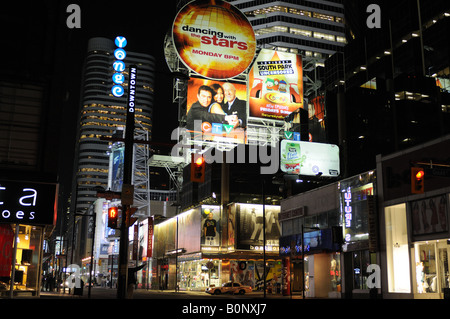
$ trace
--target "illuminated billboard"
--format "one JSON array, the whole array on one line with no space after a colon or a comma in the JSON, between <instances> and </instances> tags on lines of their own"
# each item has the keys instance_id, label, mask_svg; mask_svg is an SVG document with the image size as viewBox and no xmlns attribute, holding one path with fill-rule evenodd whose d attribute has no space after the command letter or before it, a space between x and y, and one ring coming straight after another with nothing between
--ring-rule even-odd
<instances>
[{"instance_id":1,"label":"illuminated billboard","mask_svg":"<svg viewBox=\"0 0 450 319\"><path fill-rule=\"evenodd\" d=\"M308 105L308 115L309 119L308 124L308 128L310 135L310 141L315 142L321 142L327 140L326 136L325 125L325 98L322 94L312 99Z\"/></svg>"},{"instance_id":2,"label":"illuminated billboard","mask_svg":"<svg viewBox=\"0 0 450 319\"><path fill-rule=\"evenodd\" d=\"M214 205L202 205L201 210L201 244L204 250L210 250L208 251L218 250L218 248L221 244L221 235L222 231L221 222L221 213L220 206Z\"/></svg>"},{"instance_id":3,"label":"illuminated billboard","mask_svg":"<svg viewBox=\"0 0 450 319\"><path fill-rule=\"evenodd\" d=\"M300 56L295 54L276 51L266 49L262 49L257 58L249 74L249 88L250 92L249 105L249 117L278 120L282 120L291 113L299 108L303 108L303 78L302 61Z\"/></svg>"},{"instance_id":4,"label":"illuminated billboard","mask_svg":"<svg viewBox=\"0 0 450 319\"><path fill-rule=\"evenodd\" d=\"M256 47L256 38L252 27L245 15L232 5L222 0L196 0L189 3L180 10L173 23L172 36L176 52L185 65L196 73L211 79L226 79L234 77L245 71L249 66L254 58Z\"/></svg>"},{"instance_id":5,"label":"illuminated billboard","mask_svg":"<svg viewBox=\"0 0 450 319\"><path fill-rule=\"evenodd\" d=\"M197 78L191 78L188 83L187 104L187 112L186 127L188 131L200 134L202 140L223 142L246 143L246 138L245 128L247 123L247 111L246 107L247 93L246 85L241 83L224 82ZM199 125L196 128L196 120Z\"/></svg>"},{"instance_id":6,"label":"illuminated billboard","mask_svg":"<svg viewBox=\"0 0 450 319\"><path fill-rule=\"evenodd\" d=\"M112 167L112 174L110 174L110 189L113 191L120 192L122 189L123 180L124 164L124 147L121 147L113 150L111 155Z\"/></svg>"},{"instance_id":7,"label":"illuminated billboard","mask_svg":"<svg viewBox=\"0 0 450 319\"><path fill-rule=\"evenodd\" d=\"M339 147L335 145L319 143L305 142L290 140L282 140L280 148L280 168L284 173L309 176L337 177L340 173Z\"/></svg>"},{"instance_id":8,"label":"illuminated billboard","mask_svg":"<svg viewBox=\"0 0 450 319\"><path fill-rule=\"evenodd\" d=\"M279 239L281 235L281 229L278 216L280 211L280 206L269 205L265 205L265 212L263 210L263 205L255 204L243 204L239 203L234 205L231 209L234 221L231 225L235 226L230 234L230 228L228 237L234 237L236 249L241 249L257 251L263 251L264 236L266 241L266 250L269 252L274 252L278 253L279 249ZM265 213L265 237L263 232L264 227L263 223L264 219L264 213ZM229 228L230 226L230 215L229 217Z\"/></svg>"}]
</instances>

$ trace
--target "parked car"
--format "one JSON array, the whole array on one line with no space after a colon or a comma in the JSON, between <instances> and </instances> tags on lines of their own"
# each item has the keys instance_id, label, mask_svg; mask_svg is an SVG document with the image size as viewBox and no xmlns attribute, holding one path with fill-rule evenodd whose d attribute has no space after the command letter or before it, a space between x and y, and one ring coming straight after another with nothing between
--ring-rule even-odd
<instances>
[{"instance_id":1,"label":"parked car","mask_svg":"<svg viewBox=\"0 0 450 319\"><path fill-rule=\"evenodd\" d=\"M226 282L228 283L224 283L221 287L211 287L207 288L205 292L210 294L219 295L223 293L238 294L244 295L243 294L252 292L252 287L248 286L241 285L240 283L232 282Z\"/></svg>"}]
</instances>

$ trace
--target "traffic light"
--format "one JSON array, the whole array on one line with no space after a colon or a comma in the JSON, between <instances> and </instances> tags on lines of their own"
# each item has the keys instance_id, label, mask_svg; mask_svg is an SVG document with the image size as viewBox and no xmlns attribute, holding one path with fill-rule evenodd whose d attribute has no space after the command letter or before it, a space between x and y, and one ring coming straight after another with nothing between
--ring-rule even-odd
<instances>
[{"instance_id":1,"label":"traffic light","mask_svg":"<svg viewBox=\"0 0 450 319\"><path fill-rule=\"evenodd\" d=\"M412 167L411 170L411 192L414 194L420 194L424 193L424 180L425 174L424 169L416 167Z\"/></svg>"},{"instance_id":2,"label":"traffic light","mask_svg":"<svg viewBox=\"0 0 450 319\"><path fill-rule=\"evenodd\" d=\"M118 208L116 207L110 207L108 210L108 227L111 228L115 229L118 228Z\"/></svg>"},{"instance_id":3,"label":"traffic light","mask_svg":"<svg viewBox=\"0 0 450 319\"><path fill-rule=\"evenodd\" d=\"M192 158L191 167L191 180L192 182L203 183L205 178L205 168L206 164L204 158L201 156L194 156L193 154Z\"/></svg>"}]
</instances>

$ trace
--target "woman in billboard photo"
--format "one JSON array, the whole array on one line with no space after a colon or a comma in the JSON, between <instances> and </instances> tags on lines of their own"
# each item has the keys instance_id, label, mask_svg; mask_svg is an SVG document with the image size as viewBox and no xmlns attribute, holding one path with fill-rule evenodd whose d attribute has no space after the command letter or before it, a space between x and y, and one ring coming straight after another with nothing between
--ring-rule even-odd
<instances>
[{"instance_id":1,"label":"woman in billboard photo","mask_svg":"<svg viewBox=\"0 0 450 319\"><path fill-rule=\"evenodd\" d=\"M205 85L199 87L197 95L197 101L193 103L187 114L187 120L186 127L190 130L194 130L194 120L199 120L202 122L200 124L204 122L215 123L222 123L225 121L232 125L236 122L238 116L234 115L226 115L225 113L213 113L209 111L213 97L214 92L212 88Z\"/></svg>"},{"instance_id":2,"label":"woman in billboard photo","mask_svg":"<svg viewBox=\"0 0 450 319\"><path fill-rule=\"evenodd\" d=\"M219 84L214 82L211 86L211 87L214 93L213 94L213 100L214 100L210 107L209 111L210 113L221 114L227 114L223 111L224 105L224 91L223 87Z\"/></svg>"}]
</instances>

